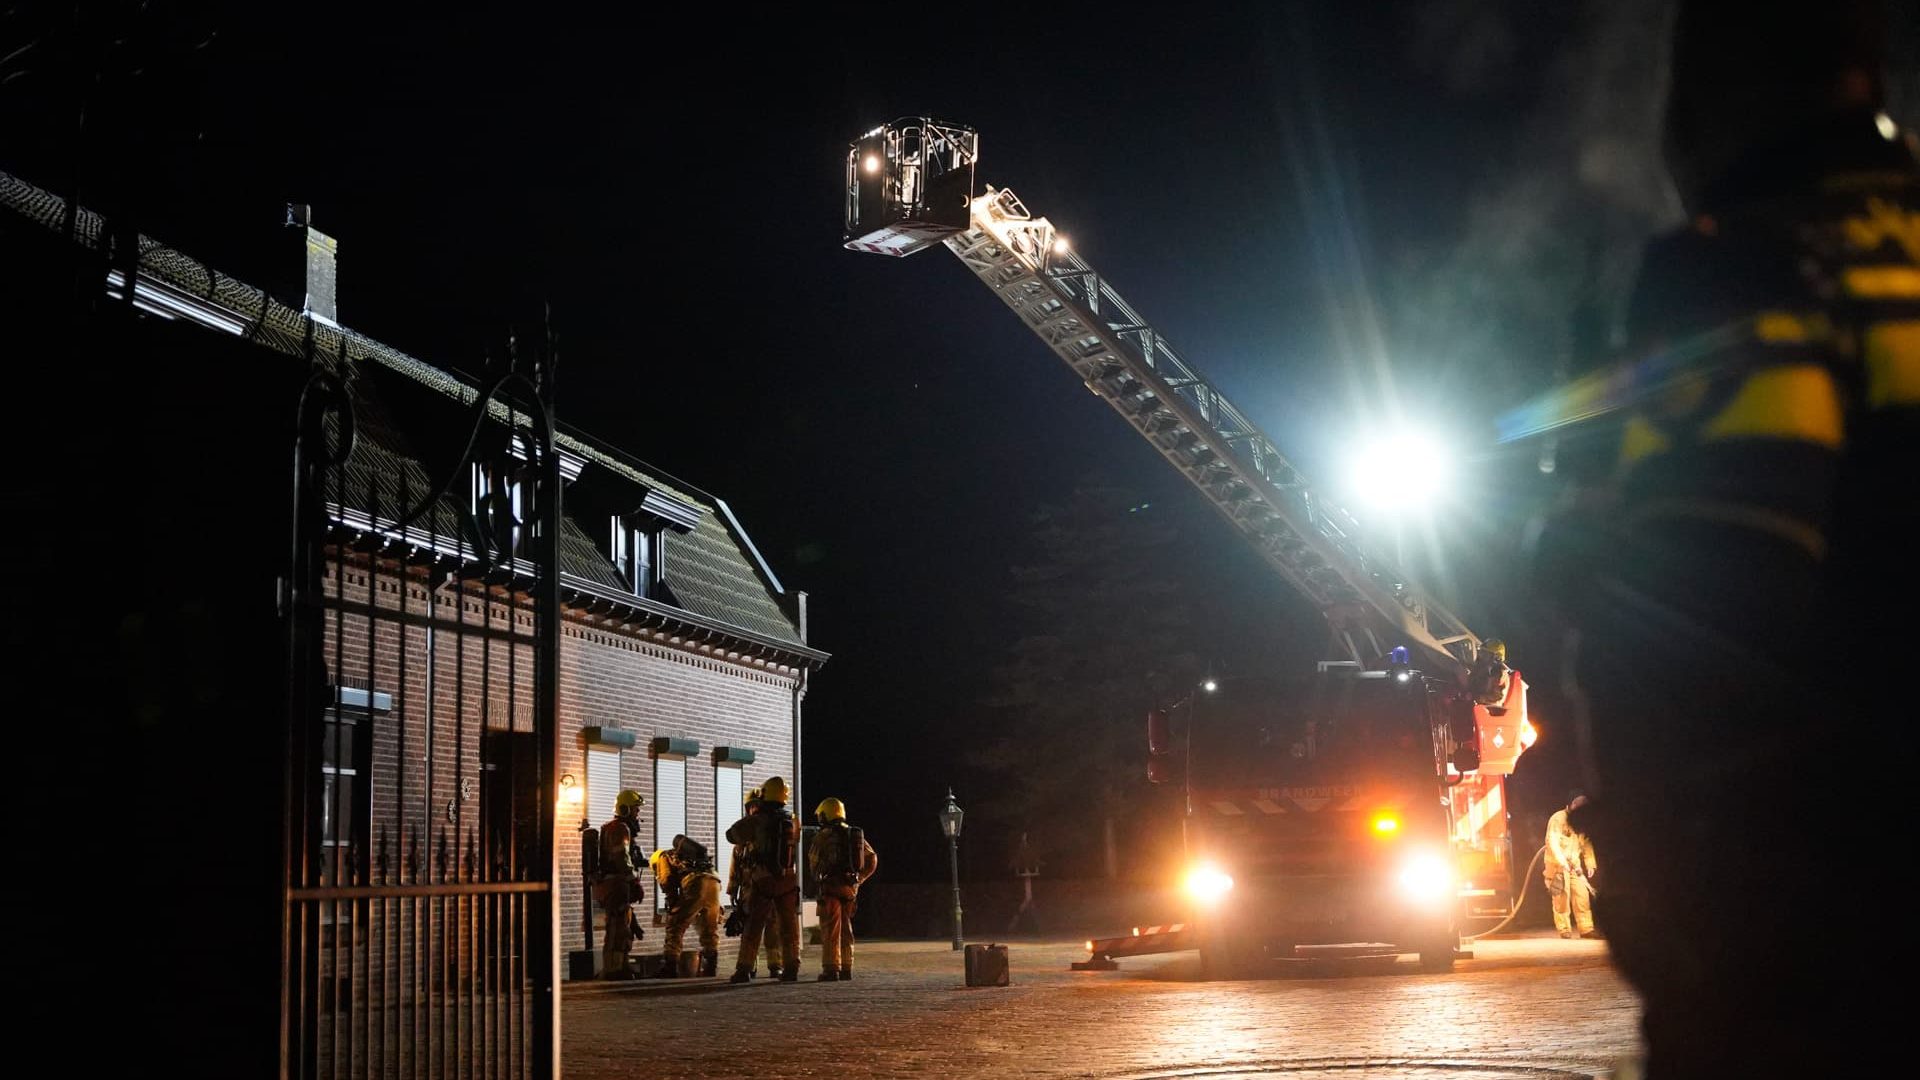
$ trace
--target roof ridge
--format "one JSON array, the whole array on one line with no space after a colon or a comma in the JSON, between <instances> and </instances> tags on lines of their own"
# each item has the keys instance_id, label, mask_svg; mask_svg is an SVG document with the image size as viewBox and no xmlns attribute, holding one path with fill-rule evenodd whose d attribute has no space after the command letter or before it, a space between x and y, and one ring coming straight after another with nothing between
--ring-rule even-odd
<instances>
[{"instance_id":1,"label":"roof ridge","mask_svg":"<svg viewBox=\"0 0 1920 1080\"><path fill-rule=\"evenodd\" d=\"M314 318L273 297L267 289L251 285L146 234L138 234L139 277L174 314L291 357L330 356L350 365L371 361L407 379L471 406L481 391L464 373L433 365L385 343L330 320ZM798 627L778 599L785 591L722 499L567 425L556 425L554 445L597 462L631 480L707 509L744 554L748 568L762 576L762 593L774 613L797 637ZM0 206L55 233L66 227L67 200L6 171L0 169ZM71 240L85 248L100 250L106 230L105 216L81 206L75 210ZM527 412L496 396L487 402L487 412L494 421L511 424L513 414ZM688 607L689 613L710 619L719 618Z\"/></svg>"}]
</instances>

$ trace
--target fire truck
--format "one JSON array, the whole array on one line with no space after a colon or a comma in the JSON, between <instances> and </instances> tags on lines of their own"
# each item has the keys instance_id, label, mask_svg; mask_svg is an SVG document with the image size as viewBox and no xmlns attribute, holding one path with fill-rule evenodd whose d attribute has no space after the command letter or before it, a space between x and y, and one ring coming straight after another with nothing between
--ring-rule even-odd
<instances>
[{"instance_id":1,"label":"fire truck","mask_svg":"<svg viewBox=\"0 0 1920 1080\"><path fill-rule=\"evenodd\" d=\"M1147 718L1150 781L1185 786L1186 921L1088 942L1088 967L1110 967L1115 957L1198 948L1207 971L1230 976L1264 960L1325 954L1415 953L1429 969L1451 969L1467 924L1511 912L1514 881L1504 781L1531 740L1524 678L1511 670L1477 700L1467 685L1482 639L1396 566L1342 506L1318 493L1266 435L1072 248L1065 236L1006 188L976 187L978 134L964 125L913 116L874 128L850 143L846 160L845 248L895 258L944 245L1085 383L1190 482L1286 582L1313 601L1327 618L1336 656L1309 672L1206 682Z\"/></svg>"}]
</instances>

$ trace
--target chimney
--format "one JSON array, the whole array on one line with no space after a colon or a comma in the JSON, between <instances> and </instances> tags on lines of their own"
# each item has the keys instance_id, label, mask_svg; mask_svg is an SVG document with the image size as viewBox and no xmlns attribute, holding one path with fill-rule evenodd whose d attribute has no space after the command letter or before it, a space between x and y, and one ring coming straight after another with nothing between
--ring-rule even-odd
<instances>
[{"instance_id":1,"label":"chimney","mask_svg":"<svg viewBox=\"0 0 1920 1080\"><path fill-rule=\"evenodd\" d=\"M337 326L336 278L337 240L311 226L311 207L306 204L288 204L286 226L298 242L300 265L300 275L288 299L290 304L296 296L303 312L320 322Z\"/></svg>"}]
</instances>

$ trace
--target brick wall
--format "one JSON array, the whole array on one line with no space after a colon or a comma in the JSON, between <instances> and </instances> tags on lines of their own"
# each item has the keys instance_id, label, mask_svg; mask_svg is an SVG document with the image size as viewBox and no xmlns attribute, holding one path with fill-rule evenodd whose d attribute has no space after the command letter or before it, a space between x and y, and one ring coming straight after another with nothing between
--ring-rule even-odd
<instances>
[{"instance_id":1,"label":"brick wall","mask_svg":"<svg viewBox=\"0 0 1920 1080\"><path fill-rule=\"evenodd\" d=\"M533 731L533 620L528 602L475 584L431 586L421 572L351 558L330 564L324 590L331 603L324 634L328 678L338 686L391 695L390 707L371 715L370 823L359 875L348 868L326 879L342 884L408 884L523 878L498 866L520 856L490 832L483 809L483 739L489 732ZM560 771L586 784L584 728L594 727L633 734L636 746L621 753L621 784L645 795L640 837L652 843L655 807L653 738L694 740L700 750L686 760L687 833L710 846L739 809L715 806L713 747L721 745L753 749L757 760L742 769L743 790L773 775L793 776L792 714L797 675L790 670L737 663L704 649L569 611L560 634ZM325 914L328 940L353 938L353 980L401 990L472 977L476 947L441 902L390 910L383 903L346 905ZM559 971L566 951L583 947L578 808L559 808ZM658 950L661 931L653 931L639 949ZM388 959L368 963L368 947Z\"/></svg>"},{"instance_id":2,"label":"brick wall","mask_svg":"<svg viewBox=\"0 0 1920 1080\"><path fill-rule=\"evenodd\" d=\"M641 812L640 838L650 847L655 823L654 760L650 742L662 736L697 741L700 752L687 759L687 835L712 847L717 834L739 816L739 807L715 808L713 747L722 745L752 749L757 760L743 767L743 791L774 775L793 776L792 719L794 676L751 668L631 636L581 620L570 620L563 630L561 649L561 769L583 780L586 774L584 727L600 727L633 734L637 744L621 755L621 783L648 798ZM581 948L582 885L577 824L563 819L561 829L562 947ZM648 951L659 946L656 931L639 948ZM646 912L652 910L652 885L649 880Z\"/></svg>"}]
</instances>

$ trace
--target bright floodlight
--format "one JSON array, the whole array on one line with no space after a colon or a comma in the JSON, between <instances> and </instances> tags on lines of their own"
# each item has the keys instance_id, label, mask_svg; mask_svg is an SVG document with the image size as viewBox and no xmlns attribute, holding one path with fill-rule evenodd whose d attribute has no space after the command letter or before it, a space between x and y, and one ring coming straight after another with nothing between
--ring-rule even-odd
<instances>
[{"instance_id":1,"label":"bright floodlight","mask_svg":"<svg viewBox=\"0 0 1920 1080\"><path fill-rule=\"evenodd\" d=\"M1189 895L1200 903L1210 905L1219 901L1233 886L1233 878L1210 864L1202 864L1191 869L1185 878L1184 886Z\"/></svg>"},{"instance_id":2,"label":"bright floodlight","mask_svg":"<svg viewBox=\"0 0 1920 1080\"><path fill-rule=\"evenodd\" d=\"M1450 458L1438 441L1421 432L1403 430L1384 437L1366 440L1353 467L1350 484L1359 503L1371 509L1390 513L1427 508L1444 497L1450 487L1452 471Z\"/></svg>"},{"instance_id":3,"label":"bright floodlight","mask_svg":"<svg viewBox=\"0 0 1920 1080\"><path fill-rule=\"evenodd\" d=\"M1052 247L1054 254L1065 254L1069 249L1068 241L1063 237L1056 237L1053 243Z\"/></svg>"},{"instance_id":4,"label":"bright floodlight","mask_svg":"<svg viewBox=\"0 0 1920 1080\"><path fill-rule=\"evenodd\" d=\"M868 155L865 159L864 164L865 170L869 173L873 173L878 171L880 167L880 161L876 155Z\"/></svg>"},{"instance_id":5,"label":"bright floodlight","mask_svg":"<svg viewBox=\"0 0 1920 1080\"><path fill-rule=\"evenodd\" d=\"M1402 866L1398 882L1404 897L1417 903L1435 903L1449 899L1455 894L1453 869L1444 857L1435 853L1423 853L1408 859Z\"/></svg>"}]
</instances>

